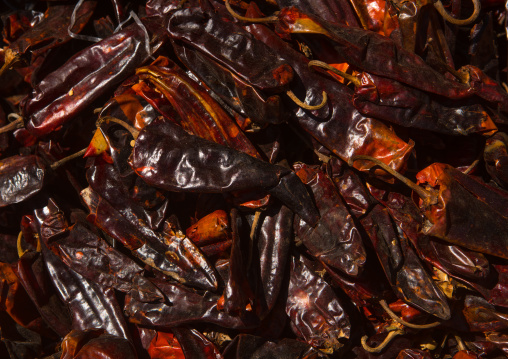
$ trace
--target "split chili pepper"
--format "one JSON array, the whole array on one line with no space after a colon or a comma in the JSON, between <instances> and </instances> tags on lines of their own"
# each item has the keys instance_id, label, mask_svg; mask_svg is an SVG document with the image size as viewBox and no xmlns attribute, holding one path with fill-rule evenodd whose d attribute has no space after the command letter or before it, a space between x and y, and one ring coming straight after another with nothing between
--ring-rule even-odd
<instances>
[{"instance_id":1,"label":"split chili pepper","mask_svg":"<svg viewBox=\"0 0 508 359\"><path fill-rule=\"evenodd\" d=\"M304 164L295 164L294 167L297 175L311 190L318 209L320 213L320 219L317 225L313 229L296 217L294 228L296 236L298 237L313 256L329 265L342 271L350 276L356 276L361 272L366 260L366 254L360 234L354 223L352 218L339 194L338 194L332 181L320 170Z\"/></svg>"},{"instance_id":2,"label":"split chili pepper","mask_svg":"<svg viewBox=\"0 0 508 359\"><path fill-rule=\"evenodd\" d=\"M272 165L254 158L248 155L188 134L178 126L170 122L158 119L143 129L137 137L130 161L131 166L144 181L155 187L170 191L181 192L190 192L221 193L225 192L260 189L274 195L311 225L315 225L319 216L305 187L299 180L294 173L281 166ZM216 171L218 163L221 171Z\"/></svg>"}]
</instances>

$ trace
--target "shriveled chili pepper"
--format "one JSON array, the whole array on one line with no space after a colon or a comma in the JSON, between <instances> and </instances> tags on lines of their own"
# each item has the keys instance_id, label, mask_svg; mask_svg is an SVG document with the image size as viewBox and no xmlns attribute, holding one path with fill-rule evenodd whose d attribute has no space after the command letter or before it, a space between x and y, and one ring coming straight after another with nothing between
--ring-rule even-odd
<instances>
[{"instance_id":1,"label":"shriveled chili pepper","mask_svg":"<svg viewBox=\"0 0 508 359\"><path fill-rule=\"evenodd\" d=\"M322 77L318 77L308 69L308 59L296 51L265 26L253 24L246 27L254 36L278 52L281 57L291 64L300 83L294 90L297 95L306 94L307 102L312 103L324 90L328 95L328 105L310 113L294 106L290 107L294 121L305 131L340 158L346 161L357 153L367 153L384 161L394 168L401 168L412 150L412 143L406 143L399 138L381 122L361 116L352 105L352 93L347 87ZM248 14L252 16L260 15L255 8L251 7Z\"/></svg>"},{"instance_id":2,"label":"shriveled chili pepper","mask_svg":"<svg viewBox=\"0 0 508 359\"><path fill-rule=\"evenodd\" d=\"M179 127L168 121L156 120L140 132L135 144L130 162L133 168L148 184L168 191L185 192L192 191L210 193L219 193L246 190L264 190L278 198L286 205L297 213L310 225L315 225L318 215L310 197L304 186L292 172L282 167L269 164L237 151L188 134ZM220 171L217 171L217 162L219 165Z\"/></svg>"},{"instance_id":3,"label":"shriveled chili pepper","mask_svg":"<svg viewBox=\"0 0 508 359\"><path fill-rule=\"evenodd\" d=\"M296 235L308 249L313 256L331 266L338 269L351 276L355 276L360 273L366 261L366 254L360 234L354 223L350 214L330 178L320 170L304 164L295 164L295 172L305 184L310 187L320 213L320 220L316 227L312 228L296 219L294 229Z\"/></svg>"},{"instance_id":4,"label":"shriveled chili pepper","mask_svg":"<svg viewBox=\"0 0 508 359\"><path fill-rule=\"evenodd\" d=\"M75 330L68 333L62 341L62 350L61 359L75 359L91 357L100 357L106 359L122 358L129 359L137 359L138 357L132 344L124 338L114 335L109 334L103 330L99 329L92 329L83 331Z\"/></svg>"},{"instance_id":5,"label":"shriveled chili pepper","mask_svg":"<svg viewBox=\"0 0 508 359\"><path fill-rule=\"evenodd\" d=\"M181 326L183 327L176 327L171 330L175 336L182 348L182 350L186 358L207 359L222 359L222 355L216 346L211 342L201 333L195 329L191 329Z\"/></svg>"},{"instance_id":6,"label":"shriveled chili pepper","mask_svg":"<svg viewBox=\"0 0 508 359\"><path fill-rule=\"evenodd\" d=\"M31 135L38 137L46 135L62 126L95 101L98 97L111 90L134 71L149 55L145 35L146 30L136 23L127 27L123 30L87 48L76 54L57 70L49 74L36 86L32 92L21 104L24 125Z\"/></svg>"}]
</instances>

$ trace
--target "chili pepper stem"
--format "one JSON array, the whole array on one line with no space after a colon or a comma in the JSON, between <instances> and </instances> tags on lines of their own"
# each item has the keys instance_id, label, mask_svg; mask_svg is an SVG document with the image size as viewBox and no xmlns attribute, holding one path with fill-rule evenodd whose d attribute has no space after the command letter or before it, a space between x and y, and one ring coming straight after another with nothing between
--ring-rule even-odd
<instances>
[{"instance_id":1,"label":"chili pepper stem","mask_svg":"<svg viewBox=\"0 0 508 359\"><path fill-rule=\"evenodd\" d=\"M2 134L8 132L24 127L23 117L20 117L15 120L9 123L9 124L2 127L0 127L0 134Z\"/></svg>"},{"instance_id":2,"label":"chili pepper stem","mask_svg":"<svg viewBox=\"0 0 508 359\"><path fill-rule=\"evenodd\" d=\"M454 333L454 337L457 343L457 347L459 351L463 351L467 350L467 349L461 337L458 335Z\"/></svg>"},{"instance_id":3,"label":"chili pepper stem","mask_svg":"<svg viewBox=\"0 0 508 359\"><path fill-rule=\"evenodd\" d=\"M399 330L393 330L395 331L390 331L382 343L375 347L370 347L367 343L368 336L363 336L361 339L361 344L364 350L371 353L379 353L384 350L387 346L392 340L394 338L399 335L403 335L405 331Z\"/></svg>"},{"instance_id":4,"label":"chili pepper stem","mask_svg":"<svg viewBox=\"0 0 508 359\"><path fill-rule=\"evenodd\" d=\"M327 95L325 91L322 92L322 102L318 105L309 105L299 100L294 93L290 90L289 89L286 93L291 99L293 101L299 106L304 109L309 110L317 110L325 106L327 102Z\"/></svg>"},{"instance_id":5,"label":"chili pepper stem","mask_svg":"<svg viewBox=\"0 0 508 359\"><path fill-rule=\"evenodd\" d=\"M351 166L353 166L354 162L360 160L368 160L373 162L387 172L402 182L409 187L420 196L424 202L425 207L436 204L438 201L437 195L430 191L426 190L419 186L384 163L377 159L373 157L365 155L358 155L351 157L348 163Z\"/></svg>"},{"instance_id":6,"label":"chili pepper stem","mask_svg":"<svg viewBox=\"0 0 508 359\"><path fill-rule=\"evenodd\" d=\"M99 125L104 122L109 121L116 123L120 125L130 132L134 139L135 141L139 135L139 130L125 122L117 118L110 116L104 116L97 121L97 125Z\"/></svg>"},{"instance_id":7,"label":"chili pepper stem","mask_svg":"<svg viewBox=\"0 0 508 359\"><path fill-rule=\"evenodd\" d=\"M335 68L324 62L316 60L311 60L308 64L309 69L310 68L315 67L319 67L325 69L334 73L352 82L355 87L359 87L361 84L360 80L355 76L346 73Z\"/></svg>"},{"instance_id":8,"label":"chili pepper stem","mask_svg":"<svg viewBox=\"0 0 508 359\"><path fill-rule=\"evenodd\" d=\"M445 20L455 25L459 25L460 26L464 25L468 25L474 22L478 17L480 13L481 7L480 0L473 0L474 9L473 13L469 18L465 19L457 19L453 17L445 10L441 0L436 0L433 5L436 9L443 18Z\"/></svg>"},{"instance_id":9,"label":"chili pepper stem","mask_svg":"<svg viewBox=\"0 0 508 359\"><path fill-rule=\"evenodd\" d=\"M2 67L0 69L0 77L17 62L21 59L20 55L15 53L15 52L10 49L6 49L4 53L4 63Z\"/></svg>"},{"instance_id":10,"label":"chili pepper stem","mask_svg":"<svg viewBox=\"0 0 508 359\"><path fill-rule=\"evenodd\" d=\"M225 5L229 13L235 18L241 21L245 21L255 23L270 23L277 22L278 20L278 15L277 17L278 12L275 12L274 15L268 17L260 18L250 18L242 16L238 14L232 9L230 5L229 0L225 0Z\"/></svg>"},{"instance_id":11,"label":"chili pepper stem","mask_svg":"<svg viewBox=\"0 0 508 359\"><path fill-rule=\"evenodd\" d=\"M50 166L52 170L55 170L64 164L71 160L84 155L87 149L88 148L85 148L75 153L60 160L55 162Z\"/></svg>"},{"instance_id":12,"label":"chili pepper stem","mask_svg":"<svg viewBox=\"0 0 508 359\"><path fill-rule=\"evenodd\" d=\"M17 249L18 257L21 258L28 250L23 249L21 243L21 241L23 237L23 233L24 232L20 231L17 238Z\"/></svg>"},{"instance_id":13,"label":"chili pepper stem","mask_svg":"<svg viewBox=\"0 0 508 359\"><path fill-rule=\"evenodd\" d=\"M427 324L421 325L410 323L405 321L396 315L389 307L385 300L381 300L379 303L391 318L397 322L407 327L415 329L426 329L433 328L440 325L442 323L438 322L435 322Z\"/></svg>"}]
</instances>

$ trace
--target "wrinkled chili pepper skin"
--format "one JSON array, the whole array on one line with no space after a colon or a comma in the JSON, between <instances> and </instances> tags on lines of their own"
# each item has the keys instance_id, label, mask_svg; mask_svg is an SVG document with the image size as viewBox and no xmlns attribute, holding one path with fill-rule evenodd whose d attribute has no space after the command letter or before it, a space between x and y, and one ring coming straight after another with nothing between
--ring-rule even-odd
<instances>
[{"instance_id":1,"label":"wrinkled chili pepper skin","mask_svg":"<svg viewBox=\"0 0 508 359\"><path fill-rule=\"evenodd\" d=\"M286 312L291 321L291 327L295 334L314 347L319 348L323 348L336 350L343 346L339 339L349 339L350 335L351 327L348 316L335 294L332 288L323 280L312 272L304 262L303 260L292 256L291 261L290 281L286 306Z\"/></svg>"},{"instance_id":2,"label":"wrinkled chili pepper skin","mask_svg":"<svg viewBox=\"0 0 508 359\"><path fill-rule=\"evenodd\" d=\"M252 121L263 124L276 124L284 122L287 118L286 112L278 95L268 96L251 85L234 73L219 64L212 61L204 55L184 45L177 42L173 42L173 47L178 57L184 64L189 69L209 87L227 104L243 115L250 118Z\"/></svg>"},{"instance_id":3,"label":"wrinkled chili pepper skin","mask_svg":"<svg viewBox=\"0 0 508 359\"><path fill-rule=\"evenodd\" d=\"M82 359L93 358L114 359L120 358L131 359L137 359L138 357L132 344L124 338L106 333L103 329L92 329L83 331L75 330L68 333L62 341L62 353L60 359Z\"/></svg>"},{"instance_id":4,"label":"wrinkled chili pepper skin","mask_svg":"<svg viewBox=\"0 0 508 359\"><path fill-rule=\"evenodd\" d=\"M155 359L169 358L180 359L185 359L182 349L178 341L175 336L171 333L160 331L156 331L155 334L146 349L150 358Z\"/></svg>"},{"instance_id":5,"label":"wrinkled chili pepper skin","mask_svg":"<svg viewBox=\"0 0 508 359\"><path fill-rule=\"evenodd\" d=\"M430 275L426 272L419 259L404 237L400 238L395 231L394 226L387 211L383 209L378 205L372 209L368 216L364 217L361 222L373 244L386 275L392 286L394 291L399 298L423 311L434 315L442 319L446 320L450 318L451 312L445 297L441 290L435 285Z\"/></svg>"},{"instance_id":6,"label":"wrinkled chili pepper skin","mask_svg":"<svg viewBox=\"0 0 508 359\"><path fill-rule=\"evenodd\" d=\"M262 312L268 312L274 307L282 287L282 282L287 269L292 236L292 227L294 215L287 207L282 205L282 206L269 209L263 213L262 222L257 235L257 249L259 257L254 256L256 262L258 260L260 285L257 289L255 298L258 300Z\"/></svg>"},{"instance_id":7,"label":"wrinkled chili pepper skin","mask_svg":"<svg viewBox=\"0 0 508 359\"><path fill-rule=\"evenodd\" d=\"M146 301L163 301L164 298L161 292L149 281L143 275L143 269L131 259L108 245L105 241L89 230L82 223L76 223L70 230L67 236L57 238L49 244L50 248L56 253L65 264L86 278L105 287L110 287L126 293L132 290L137 290Z\"/></svg>"},{"instance_id":8,"label":"wrinkled chili pepper skin","mask_svg":"<svg viewBox=\"0 0 508 359\"><path fill-rule=\"evenodd\" d=\"M326 356L311 346L298 340L286 338L278 341L270 341L262 337L259 337L248 334L239 334L226 348L223 354L225 359L243 359L266 358L289 358L312 359L325 358Z\"/></svg>"},{"instance_id":9,"label":"wrinkled chili pepper skin","mask_svg":"<svg viewBox=\"0 0 508 359\"><path fill-rule=\"evenodd\" d=\"M21 105L26 129L34 136L38 137L43 136L59 128L89 106L94 101L100 96L111 90L134 71L147 57L144 30L136 24L132 24L124 29L76 54L57 70L46 76L23 101Z\"/></svg>"},{"instance_id":10,"label":"wrinkled chili pepper skin","mask_svg":"<svg viewBox=\"0 0 508 359\"><path fill-rule=\"evenodd\" d=\"M486 166L486 169L489 174L497 184L506 189L508 188L508 136L502 132L498 132L491 137L487 139L484 151L484 158Z\"/></svg>"},{"instance_id":11,"label":"wrinkled chili pepper skin","mask_svg":"<svg viewBox=\"0 0 508 359\"><path fill-rule=\"evenodd\" d=\"M27 156L14 156L5 158L0 161L0 207L4 207L14 203L18 203L23 201L39 192L42 188L47 174L46 166L40 158L34 155Z\"/></svg>"},{"instance_id":12,"label":"wrinkled chili pepper skin","mask_svg":"<svg viewBox=\"0 0 508 359\"><path fill-rule=\"evenodd\" d=\"M356 14L349 2L339 1L333 1L323 0L319 1L307 0L278 0L277 4L281 9L289 7L296 7L304 13L311 14L331 23L341 24L353 27L361 27Z\"/></svg>"},{"instance_id":13,"label":"wrinkled chili pepper skin","mask_svg":"<svg viewBox=\"0 0 508 359\"><path fill-rule=\"evenodd\" d=\"M117 335L130 340L130 336L128 328L118 303L113 289L103 287L88 280L67 266L52 252L47 248L47 244L54 238L68 231L68 227L63 214L54 202L50 200L47 207L35 210L35 215L40 228L39 232L45 265L54 286L61 300L68 305L72 320L72 328L82 330L97 328L103 328L110 334Z\"/></svg>"},{"instance_id":14,"label":"wrinkled chili pepper skin","mask_svg":"<svg viewBox=\"0 0 508 359\"><path fill-rule=\"evenodd\" d=\"M237 316L233 316L217 309L217 303L219 296L206 291L203 295L187 287L167 281L152 279L151 281L163 292L169 303L144 303L137 298L137 294L133 292L127 296L124 308L124 311L128 317L130 322L139 324L164 328L168 328L180 325L200 322L211 323L227 328L238 329L246 329L256 327L259 323L258 319L253 315L249 314L241 318Z\"/></svg>"},{"instance_id":15,"label":"wrinkled chili pepper skin","mask_svg":"<svg viewBox=\"0 0 508 359\"><path fill-rule=\"evenodd\" d=\"M222 355L216 346L197 330L181 326L182 327L176 327L171 329L172 333L174 334L182 348L184 354L186 358L207 359L223 359Z\"/></svg>"},{"instance_id":16,"label":"wrinkled chili pepper skin","mask_svg":"<svg viewBox=\"0 0 508 359\"><path fill-rule=\"evenodd\" d=\"M260 89L271 92L281 91L292 80L293 74L292 68L278 57L269 47L254 38L234 22L223 21L219 15L207 13L199 8L191 8L178 11L172 14L167 28L171 38L183 41L197 49L232 71L252 85Z\"/></svg>"},{"instance_id":17,"label":"wrinkled chili pepper skin","mask_svg":"<svg viewBox=\"0 0 508 359\"><path fill-rule=\"evenodd\" d=\"M141 178L150 185L169 191L186 192L223 193L225 192L262 189L272 194L297 213L310 225L315 225L319 216L305 187L292 172L283 167L269 164L237 151L188 134L184 130L170 122L158 119L142 130L137 138L130 161L131 166Z\"/></svg>"},{"instance_id":18,"label":"wrinkled chili pepper skin","mask_svg":"<svg viewBox=\"0 0 508 359\"><path fill-rule=\"evenodd\" d=\"M453 177L460 176L459 171L450 166L442 164L435 164L428 167L417 174L419 183L428 183L432 186L439 185L438 204L424 209L431 223L425 230L425 234L435 236L453 244L459 245L471 250L508 259L508 220L502 212L507 208L493 207L471 192Z\"/></svg>"},{"instance_id":19,"label":"wrinkled chili pepper skin","mask_svg":"<svg viewBox=\"0 0 508 359\"><path fill-rule=\"evenodd\" d=\"M318 209L320 213L320 220L315 228L311 227L297 217L295 223L295 233L313 256L333 267L338 269L351 276L358 276L366 262L366 254L360 234L354 223L352 218L330 178L323 172L318 169L298 162L294 166L296 173L299 177L311 190Z\"/></svg>"},{"instance_id":20,"label":"wrinkled chili pepper skin","mask_svg":"<svg viewBox=\"0 0 508 359\"><path fill-rule=\"evenodd\" d=\"M256 149L246 136L222 108L210 95L171 60L161 56L148 66L137 69L137 73L141 80L153 87L151 91L146 89L143 83L133 86L134 90L141 95L158 110L165 115L167 119L173 120L188 132L205 139L230 147L248 154L254 157L261 158ZM179 116L175 118L163 110L171 106L176 110Z\"/></svg>"},{"instance_id":21,"label":"wrinkled chili pepper skin","mask_svg":"<svg viewBox=\"0 0 508 359\"><path fill-rule=\"evenodd\" d=\"M326 92L328 96L327 104L321 109L314 111L305 111L293 104L287 104L287 108L291 111L291 119L301 128L329 150L345 161L357 154L365 154L379 159L395 169L401 169L412 151L413 143L406 143L396 136L394 132L380 122L371 118L366 118L357 111L352 104L352 91L345 86L332 80L319 76L308 68L308 59L300 53L295 50L264 25L252 24L245 28L258 39L268 45L293 67L295 74L295 85L292 89L299 99L305 98L305 102L311 104L319 104L322 100L322 91ZM370 168L371 164L359 161L354 164L360 169ZM246 14L252 17L261 14L252 6Z\"/></svg>"},{"instance_id":22,"label":"wrinkled chili pepper skin","mask_svg":"<svg viewBox=\"0 0 508 359\"><path fill-rule=\"evenodd\" d=\"M75 4L61 4L54 6L50 6L40 21L24 33L14 42L8 47L13 51L21 55L30 52L34 59L51 48L62 45L71 39L71 37L68 32L71 16L74 10ZM92 15L97 3L96 1L86 1L77 11L74 25L71 30L74 33L79 33L85 26Z\"/></svg>"},{"instance_id":23,"label":"wrinkled chili pepper skin","mask_svg":"<svg viewBox=\"0 0 508 359\"><path fill-rule=\"evenodd\" d=\"M475 93L474 89L467 85L449 80L426 64L419 56L405 50L389 38L364 29L349 27L338 24L332 24L301 12L296 7L282 9L278 16L279 20L277 26L279 32L284 33L320 34L329 38L330 44L335 50L332 56L336 56L334 63L345 62L366 72L396 80L424 91L444 96L450 98L460 98L471 96Z\"/></svg>"},{"instance_id":24,"label":"wrinkled chili pepper skin","mask_svg":"<svg viewBox=\"0 0 508 359\"><path fill-rule=\"evenodd\" d=\"M48 277L44 267L44 261L40 252L30 251L22 256L14 268L16 275L39 312L41 316L51 329L61 337L65 336L71 329L71 323L70 314L65 304L59 299L51 286L49 277Z\"/></svg>"},{"instance_id":25,"label":"wrinkled chili pepper skin","mask_svg":"<svg viewBox=\"0 0 508 359\"><path fill-rule=\"evenodd\" d=\"M418 128L451 135L468 135L472 133L478 133L491 132L497 129L495 125L481 105L472 101L450 101L434 98L424 92L405 85L397 81L366 73L362 73L360 78L361 84L355 91L353 98L354 105L362 114L394 123L405 127Z\"/></svg>"}]
</instances>

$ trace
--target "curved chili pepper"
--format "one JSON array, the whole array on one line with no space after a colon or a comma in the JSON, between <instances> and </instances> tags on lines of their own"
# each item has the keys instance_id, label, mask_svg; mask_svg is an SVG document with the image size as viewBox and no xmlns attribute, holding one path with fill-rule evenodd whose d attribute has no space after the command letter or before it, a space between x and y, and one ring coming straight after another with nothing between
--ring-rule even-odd
<instances>
[{"instance_id":1,"label":"curved chili pepper","mask_svg":"<svg viewBox=\"0 0 508 359\"><path fill-rule=\"evenodd\" d=\"M278 198L291 209L300 215L309 225L315 225L319 216L305 187L292 172L282 167L263 162L248 155L188 134L178 126L168 121L156 120L141 131L136 141L130 161L131 166L144 181L151 185L168 191L218 193L247 190L264 190Z\"/></svg>"}]
</instances>

